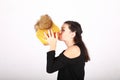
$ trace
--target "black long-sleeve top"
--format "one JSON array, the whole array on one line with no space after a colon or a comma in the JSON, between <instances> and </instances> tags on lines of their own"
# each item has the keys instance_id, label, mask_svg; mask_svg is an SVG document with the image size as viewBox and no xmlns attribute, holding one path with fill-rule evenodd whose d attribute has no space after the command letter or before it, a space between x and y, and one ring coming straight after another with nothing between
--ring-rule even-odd
<instances>
[{"instance_id":1,"label":"black long-sleeve top","mask_svg":"<svg viewBox=\"0 0 120 80\"><path fill-rule=\"evenodd\" d=\"M74 44L76 45L80 48L81 51L81 52L80 56L79 56L75 58L70 59L70 58L67 57L63 54L65 50L57 57L55 57L55 52L54 50L47 52L47 72L50 73L54 72L58 70L58 75L57 80L84 80L84 76L85 72L84 68L85 64L85 58L83 49L81 48L80 47L80 44Z\"/></svg>"}]
</instances>

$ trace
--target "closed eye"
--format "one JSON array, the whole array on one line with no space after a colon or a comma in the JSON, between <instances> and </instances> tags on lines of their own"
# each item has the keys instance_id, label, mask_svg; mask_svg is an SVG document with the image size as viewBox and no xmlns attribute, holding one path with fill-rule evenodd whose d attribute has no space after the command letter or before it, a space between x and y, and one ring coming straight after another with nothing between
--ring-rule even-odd
<instances>
[{"instance_id":1,"label":"closed eye","mask_svg":"<svg viewBox=\"0 0 120 80\"><path fill-rule=\"evenodd\" d=\"M60 30L63 32L66 30L62 29Z\"/></svg>"}]
</instances>

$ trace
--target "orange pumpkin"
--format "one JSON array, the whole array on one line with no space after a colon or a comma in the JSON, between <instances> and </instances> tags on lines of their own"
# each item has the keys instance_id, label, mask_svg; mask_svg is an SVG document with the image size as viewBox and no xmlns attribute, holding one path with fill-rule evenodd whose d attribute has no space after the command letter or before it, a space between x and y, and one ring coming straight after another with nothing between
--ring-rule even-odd
<instances>
[{"instance_id":1,"label":"orange pumpkin","mask_svg":"<svg viewBox=\"0 0 120 80\"><path fill-rule=\"evenodd\" d=\"M46 15L42 15L40 19L35 25L36 35L37 37L43 45L48 45L48 43L46 39L45 38L44 32L47 33L48 33L49 28L50 29L54 32L52 33L59 33L60 32L60 28L59 30L58 26L55 25L50 17L51 16Z\"/></svg>"}]
</instances>

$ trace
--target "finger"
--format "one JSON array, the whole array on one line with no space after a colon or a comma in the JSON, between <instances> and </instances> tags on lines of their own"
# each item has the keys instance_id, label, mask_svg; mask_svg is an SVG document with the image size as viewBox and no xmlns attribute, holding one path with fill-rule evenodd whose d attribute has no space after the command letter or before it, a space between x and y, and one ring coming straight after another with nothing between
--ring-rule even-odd
<instances>
[{"instance_id":1,"label":"finger","mask_svg":"<svg viewBox=\"0 0 120 80\"><path fill-rule=\"evenodd\" d=\"M56 35L56 39L58 39L58 33L56 31L55 37Z\"/></svg>"},{"instance_id":2,"label":"finger","mask_svg":"<svg viewBox=\"0 0 120 80\"><path fill-rule=\"evenodd\" d=\"M51 34L49 29L48 32L48 36L51 37Z\"/></svg>"},{"instance_id":3,"label":"finger","mask_svg":"<svg viewBox=\"0 0 120 80\"><path fill-rule=\"evenodd\" d=\"M54 34L51 28L50 32L51 30L51 36L54 37Z\"/></svg>"},{"instance_id":4,"label":"finger","mask_svg":"<svg viewBox=\"0 0 120 80\"><path fill-rule=\"evenodd\" d=\"M45 38L49 38L48 37L46 33L45 31L44 34Z\"/></svg>"}]
</instances>

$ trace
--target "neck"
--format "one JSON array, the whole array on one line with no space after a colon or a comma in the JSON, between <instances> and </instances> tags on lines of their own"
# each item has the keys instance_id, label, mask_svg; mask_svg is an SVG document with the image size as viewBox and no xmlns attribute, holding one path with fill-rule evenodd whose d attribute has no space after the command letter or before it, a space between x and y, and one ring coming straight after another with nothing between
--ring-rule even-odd
<instances>
[{"instance_id":1,"label":"neck","mask_svg":"<svg viewBox=\"0 0 120 80\"><path fill-rule=\"evenodd\" d=\"M74 45L76 43L73 41L65 41L65 45L66 43L67 47L70 47Z\"/></svg>"}]
</instances>

